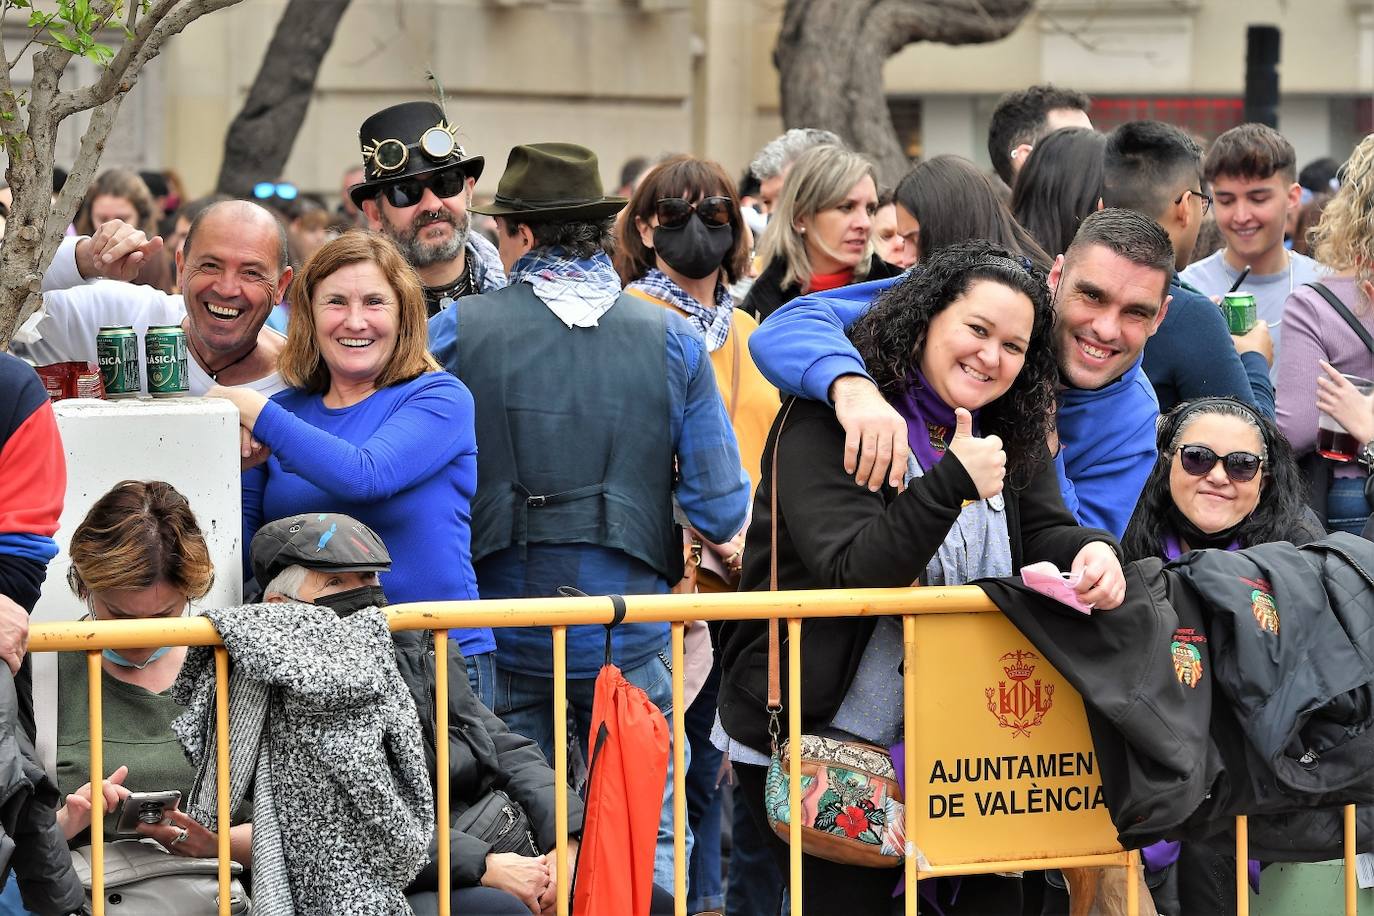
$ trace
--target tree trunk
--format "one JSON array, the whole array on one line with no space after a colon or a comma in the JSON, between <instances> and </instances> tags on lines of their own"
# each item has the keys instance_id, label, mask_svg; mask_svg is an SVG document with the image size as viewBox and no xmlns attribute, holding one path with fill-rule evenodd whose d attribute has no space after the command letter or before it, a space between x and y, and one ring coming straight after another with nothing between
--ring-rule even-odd
<instances>
[{"instance_id":1,"label":"tree trunk","mask_svg":"<svg viewBox=\"0 0 1374 916\"><path fill-rule=\"evenodd\" d=\"M230 126L225 139L224 157L216 191L239 197L251 197L255 182L280 178L313 95L317 74L351 0L290 0L282 15L243 107Z\"/></svg>"},{"instance_id":2,"label":"tree trunk","mask_svg":"<svg viewBox=\"0 0 1374 916\"><path fill-rule=\"evenodd\" d=\"M779 72L783 121L787 127L828 128L876 162L882 182L892 185L909 169L909 161L896 136L883 89L882 69L887 59L910 43L922 41L956 44L991 42L1011 33L1031 8L1034 0L787 0L774 59Z\"/></svg>"}]
</instances>

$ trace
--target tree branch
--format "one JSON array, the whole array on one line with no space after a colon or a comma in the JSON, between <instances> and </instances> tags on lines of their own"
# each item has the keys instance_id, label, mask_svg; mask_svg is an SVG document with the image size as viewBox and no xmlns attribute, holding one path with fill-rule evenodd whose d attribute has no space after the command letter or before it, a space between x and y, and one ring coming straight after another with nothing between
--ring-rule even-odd
<instances>
[{"instance_id":1,"label":"tree branch","mask_svg":"<svg viewBox=\"0 0 1374 916\"><path fill-rule=\"evenodd\" d=\"M124 95L119 93L94 109L82 137L79 151L57 200L52 206L52 214L46 223L41 250L41 263L47 264L52 258L76 212L81 201L99 169L105 144L116 120Z\"/></svg>"}]
</instances>

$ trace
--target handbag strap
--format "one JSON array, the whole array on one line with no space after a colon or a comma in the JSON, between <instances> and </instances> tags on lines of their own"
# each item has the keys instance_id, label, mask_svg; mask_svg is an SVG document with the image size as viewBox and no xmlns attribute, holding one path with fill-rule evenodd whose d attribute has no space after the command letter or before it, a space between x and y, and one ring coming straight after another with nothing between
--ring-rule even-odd
<instances>
[{"instance_id":1,"label":"handbag strap","mask_svg":"<svg viewBox=\"0 0 1374 916\"><path fill-rule=\"evenodd\" d=\"M738 408L741 379L741 351L742 347L737 327L732 323L729 333L729 337L732 342L732 354L733 360L731 386L731 396L728 413L730 422L733 428Z\"/></svg>"},{"instance_id":2,"label":"handbag strap","mask_svg":"<svg viewBox=\"0 0 1374 916\"><path fill-rule=\"evenodd\" d=\"M780 728L778 718L782 710L780 674L780 644L779 621L775 616L768 619L768 684L766 709L770 718L768 728L773 752L777 751ZM770 474L770 556L769 591L777 591L779 586L778 576L778 457L786 421L796 398L789 398L781 414L773 447ZM792 672L793 677L799 676L797 672Z\"/></svg>"},{"instance_id":3,"label":"handbag strap","mask_svg":"<svg viewBox=\"0 0 1374 916\"><path fill-rule=\"evenodd\" d=\"M1342 301L1323 283L1314 281L1306 284L1324 298L1345 322L1359 337L1369 352L1374 353L1374 336L1356 317Z\"/></svg>"}]
</instances>

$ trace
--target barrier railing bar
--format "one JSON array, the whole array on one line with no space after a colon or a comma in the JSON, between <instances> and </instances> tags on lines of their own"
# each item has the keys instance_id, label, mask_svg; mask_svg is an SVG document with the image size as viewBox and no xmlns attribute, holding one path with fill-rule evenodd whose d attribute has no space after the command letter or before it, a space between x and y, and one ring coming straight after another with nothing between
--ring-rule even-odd
<instances>
[{"instance_id":1,"label":"barrier railing bar","mask_svg":"<svg viewBox=\"0 0 1374 916\"><path fill-rule=\"evenodd\" d=\"M217 749L216 772L217 845L217 867L219 894L218 909L220 916L231 916L230 870L231 862L230 760L229 695L229 658L227 650L221 646L214 649L216 701L216 741Z\"/></svg>"},{"instance_id":2,"label":"barrier railing bar","mask_svg":"<svg viewBox=\"0 0 1374 916\"><path fill-rule=\"evenodd\" d=\"M903 707L904 777L902 789L904 804L904 857L903 864L907 892L904 901L905 916L916 916L920 896L917 892L918 876L915 841L917 816L916 794L911 790L916 784L916 726L914 712L917 700L915 672L916 664L916 634L917 622L915 616L907 615L902 618L903 632Z\"/></svg>"},{"instance_id":3,"label":"barrier railing bar","mask_svg":"<svg viewBox=\"0 0 1374 916\"><path fill-rule=\"evenodd\" d=\"M791 916L803 916L802 867L803 850L801 812L801 766L800 757L802 728L801 689L801 619L789 618L787 622L788 642L788 691L789 803L789 835Z\"/></svg>"},{"instance_id":4,"label":"barrier railing bar","mask_svg":"<svg viewBox=\"0 0 1374 916\"><path fill-rule=\"evenodd\" d=\"M451 916L451 892L450 803L448 718L449 708L448 629L434 630L433 641L435 654L436 784L436 828L438 909L441 916Z\"/></svg>"},{"instance_id":5,"label":"barrier railing bar","mask_svg":"<svg viewBox=\"0 0 1374 916\"><path fill-rule=\"evenodd\" d=\"M686 744L685 727L686 711L684 678L685 674L685 625L679 622L671 625L672 699L673 725L672 730L673 780L674 866L674 904L675 916L687 916L687 885L686 874L688 866L685 839L687 822L686 807L686 767L685 756Z\"/></svg>"},{"instance_id":6,"label":"barrier railing bar","mask_svg":"<svg viewBox=\"0 0 1374 916\"><path fill-rule=\"evenodd\" d=\"M1343 807L1343 845L1345 908L1346 916L1357 916L1358 909L1356 856L1358 851L1356 833L1356 807L1352 804Z\"/></svg>"},{"instance_id":7,"label":"barrier railing bar","mask_svg":"<svg viewBox=\"0 0 1374 916\"><path fill-rule=\"evenodd\" d=\"M1237 916L1248 916L1249 910L1248 867L1248 819L1243 815L1236 818L1235 831L1236 835L1235 854L1237 906Z\"/></svg>"},{"instance_id":8,"label":"barrier railing bar","mask_svg":"<svg viewBox=\"0 0 1374 916\"><path fill-rule=\"evenodd\" d=\"M1130 850L1127 855L1126 869L1126 911L1129 916L1137 916L1139 911L1140 855L1138 850Z\"/></svg>"},{"instance_id":9,"label":"barrier railing bar","mask_svg":"<svg viewBox=\"0 0 1374 916\"><path fill-rule=\"evenodd\" d=\"M553 720L555 771L556 882L556 909L558 916L569 916L569 884L567 838L569 813L568 808L568 766L566 625L552 626L554 711ZM565 601L579 599L559 599Z\"/></svg>"},{"instance_id":10,"label":"barrier railing bar","mask_svg":"<svg viewBox=\"0 0 1374 916\"><path fill-rule=\"evenodd\" d=\"M88 709L90 743L91 795L91 851L93 916L104 916L105 908L104 879L104 841L105 813L103 767L102 667L102 649L87 651Z\"/></svg>"},{"instance_id":11,"label":"barrier railing bar","mask_svg":"<svg viewBox=\"0 0 1374 916\"><path fill-rule=\"evenodd\" d=\"M919 870L918 875L921 880L936 877L963 876L992 873L1021 871L1029 869L1040 870L1088 867L1122 867L1127 864L1129 853L1123 852L1091 855L1050 857L1019 860L994 860L948 865L930 865Z\"/></svg>"}]
</instances>

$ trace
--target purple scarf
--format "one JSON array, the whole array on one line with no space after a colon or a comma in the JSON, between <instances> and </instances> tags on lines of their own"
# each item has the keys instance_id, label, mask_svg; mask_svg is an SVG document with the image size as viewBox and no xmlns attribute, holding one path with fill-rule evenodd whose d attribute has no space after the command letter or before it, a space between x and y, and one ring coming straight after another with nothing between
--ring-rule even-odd
<instances>
[{"instance_id":1,"label":"purple scarf","mask_svg":"<svg viewBox=\"0 0 1374 916\"><path fill-rule=\"evenodd\" d=\"M1162 548L1162 557L1167 561L1173 561L1185 552L1178 538L1172 534L1167 534L1164 538ZM1237 538L1224 548L1228 551L1234 551L1240 549L1240 543Z\"/></svg>"},{"instance_id":2,"label":"purple scarf","mask_svg":"<svg viewBox=\"0 0 1374 916\"><path fill-rule=\"evenodd\" d=\"M892 401L892 405L907 422L908 443L923 471L929 472L943 456L956 426L955 409L946 404L935 394L918 368L913 368L907 385ZM978 422L979 410L970 410L973 421L973 434L978 436Z\"/></svg>"}]
</instances>

